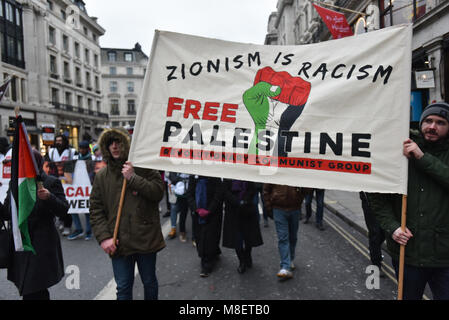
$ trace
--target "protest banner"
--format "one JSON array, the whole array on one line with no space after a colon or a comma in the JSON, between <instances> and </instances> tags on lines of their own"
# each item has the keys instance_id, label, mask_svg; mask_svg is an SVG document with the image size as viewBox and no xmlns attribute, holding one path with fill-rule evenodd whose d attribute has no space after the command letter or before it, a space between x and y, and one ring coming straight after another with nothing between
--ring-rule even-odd
<instances>
[{"instance_id":1,"label":"protest banner","mask_svg":"<svg viewBox=\"0 0 449 320\"><path fill-rule=\"evenodd\" d=\"M84 214L89 213L89 199L95 174L102 168L106 166L105 161L77 160L72 161L52 162L48 161L44 161L43 170L47 175L51 175L57 177L61 180L65 193L66 198L70 206L68 213L71 214ZM2 164L3 166L2 173L0 177L1 186L0 187L0 199L5 199L11 177L11 154L10 151Z\"/></svg>"},{"instance_id":2,"label":"protest banner","mask_svg":"<svg viewBox=\"0 0 449 320\"><path fill-rule=\"evenodd\" d=\"M339 190L396 193L407 194L407 161L402 152L402 142L408 138L409 125L412 25L400 25L357 36L308 45L294 46L267 46L237 43L162 31L156 31L140 106L138 110L129 159L135 166L155 169L268 183Z\"/></svg>"}]
</instances>

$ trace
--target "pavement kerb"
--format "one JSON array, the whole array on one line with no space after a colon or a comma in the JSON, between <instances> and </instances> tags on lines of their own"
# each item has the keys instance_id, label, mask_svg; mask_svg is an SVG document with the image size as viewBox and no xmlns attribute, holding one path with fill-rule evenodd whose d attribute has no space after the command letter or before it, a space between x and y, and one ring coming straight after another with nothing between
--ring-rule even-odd
<instances>
[{"instance_id":1,"label":"pavement kerb","mask_svg":"<svg viewBox=\"0 0 449 320\"><path fill-rule=\"evenodd\" d=\"M344 207L336 201L330 200L325 197L324 202L324 207L337 216L360 233L365 236L368 240L368 231L366 227L367 226L362 226L352 220L346 215L342 212L345 211L349 211L348 209ZM382 245L382 249L386 251L387 251L387 248L385 240ZM335 204L332 202L336 202Z\"/></svg>"},{"instance_id":2,"label":"pavement kerb","mask_svg":"<svg viewBox=\"0 0 449 320\"><path fill-rule=\"evenodd\" d=\"M343 206L337 202L336 204L330 204L328 199L325 198L324 203L325 208L326 208L331 212L337 216L349 225L365 236L368 237L368 232L366 228L366 227L361 226L342 213L342 208L346 209L344 210L348 210L349 209L343 207Z\"/></svg>"}]
</instances>

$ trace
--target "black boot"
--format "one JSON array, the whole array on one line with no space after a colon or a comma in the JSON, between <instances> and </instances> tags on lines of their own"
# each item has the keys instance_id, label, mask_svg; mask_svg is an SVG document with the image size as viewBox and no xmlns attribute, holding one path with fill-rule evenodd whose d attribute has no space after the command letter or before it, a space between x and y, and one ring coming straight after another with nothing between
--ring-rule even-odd
<instances>
[{"instance_id":1,"label":"black boot","mask_svg":"<svg viewBox=\"0 0 449 320\"><path fill-rule=\"evenodd\" d=\"M245 263L248 268L252 268L253 264L251 253L252 249L251 247L247 247L244 252L245 256Z\"/></svg>"},{"instance_id":2,"label":"black boot","mask_svg":"<svg viewBox=\"0 0 449 320\"><path fill-rule=\"evenodd\" d=\"M236 250L237 255L239 260L239 265L237 269L237 271L241 274L243 274L246 270L245 256L244 251L238 250Z\"/></svg>"}]
</instances>

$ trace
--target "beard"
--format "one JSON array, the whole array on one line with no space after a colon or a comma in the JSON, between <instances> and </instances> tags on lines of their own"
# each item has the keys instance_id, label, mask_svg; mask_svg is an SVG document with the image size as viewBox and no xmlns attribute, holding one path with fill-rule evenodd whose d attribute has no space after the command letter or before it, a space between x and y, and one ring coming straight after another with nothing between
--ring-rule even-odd
<instances>
[{"instance_id":1,"label":"beard","mask_svg":"<svg viewBox=\"0 0 449 320\"><path fill-rule=\"evenodd\" d=\"M63 145L59 144L56 144L55 146L58 151L59 154L63 154L62 153L65 149Z\"/></svg>"}]
</instances>

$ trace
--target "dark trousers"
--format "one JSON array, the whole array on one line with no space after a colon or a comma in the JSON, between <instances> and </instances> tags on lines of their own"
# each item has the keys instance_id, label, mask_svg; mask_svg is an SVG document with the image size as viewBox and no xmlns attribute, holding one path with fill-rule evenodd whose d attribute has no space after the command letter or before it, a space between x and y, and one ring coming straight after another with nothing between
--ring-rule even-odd
<instances>
[{"instance_id":1,"label":"dark trousers","mask_svg":"<svg viewBox=\"0 0 449 320\"><path fill-rule=\"evenodd\" d=\"M404 265L404 272L403 295L403 300L422 300L426 285L429 284L434 300L449 300L449 267L439 268L416 267L408 265ZM399 261L392 259L393 265L395 269L396 275L398 279Z\"/></svg>"},{"instance_id":2,"label":"dark trousers","mask_svg":"<svg viewBox=\"0 0 449 320\"><path fill-rule=\"evenodd\" d=\"M156 275L156 261L157 253L150 253L148 254L135 254L124 257L121 256L112 258L113 271L115 280L117 284L117 300L133 300L133 290L135 266L137 264L139 272L144 288L144 300L158 300L158 283Z\"/></svg>"},{"instance_id":3,"label":"dark trousers","mask_svg":"<svg viewBox=\"0 0 449 320\"><path fill-rule=\"evenodd\" d=\"M362 207L365 221L368 231L369 245L369 249L371 261L375 266L381 267L382 259L383 261L381 247L385 239L385 235L369 205L368 199L366 198L366 194L360 192L360 197L362 201Z\"/></svg>"},{"instance_id":4,"label":"dark trousers","mask_svg":"<svg viewBox=\"0 0 449 320\"><path fill-rule=\"evenodd\" d=\"M306 216L306 220L310 218L312 214L312 206L313 192L315 192L316 200L316 223L318 224L322 223L323 219L324 205L324 198L325 190L323 189L314 189L314 190L311 194L307 194L305 197Z\"/></svg>"},{"instance_id":5,"label":"dark trousers","mask_svg":"<svg viewBox=\"0 0 449 320\"><path fill-rule=\"evenodd\" d=\"M50 300L50 297L48 289L45 289L34 293L22 295L24 296L22 297L24 301L36 300Z\"/></svg>"},{"instance_id":6,"label":"dark trousers","mask_svg":"<svg viewBox=\"0 0 449 320\"><path fill-rule=\"evenodd\" d=\"M252 248L244 239L243 234L239 232L237 236L235 247L235 250L238 258L240 262L244 264L248 267L252 267L252 255L251 257Z\"/></svg>"},{"instance_id":7,"label":"dark trousers","mask_svg":"<svg viewBox=\"0 0 449 320\"><path fill-rule=\"evenodd\" d=\"M72 224L72 215L70 214L66 214L62 219L64 226L64 228L71 228Z\"/></svg>"}]
</instances>

